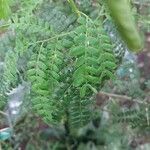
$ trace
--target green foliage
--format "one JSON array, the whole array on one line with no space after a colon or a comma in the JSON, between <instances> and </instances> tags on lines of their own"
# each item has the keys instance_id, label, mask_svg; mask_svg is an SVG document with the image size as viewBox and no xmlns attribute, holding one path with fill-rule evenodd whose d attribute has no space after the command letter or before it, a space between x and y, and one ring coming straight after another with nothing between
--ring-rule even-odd
<instances>
[{"instance_id":1,"label":"green foliage","mask_svg":"<svg viewBox=\"0 0 150 150\"><path fill-rule=\"evenodd\" d=\"M42 46L37 47L36 48L37 51L34 53L33 53L31 58L28 64L27 79L31 82L31 86L32 98L31 100L33 108L38 114L42 116L45 121L47 122L52 119L51 115L51 112L52 108L50 99L49 94L50 91L48 89L49 85L47 81L48 79L48 70L47 72L48 67L46 62L49 60L46 58L47 54L47 52L43 46L43 44L40 45ZM48 104L50 105L47 105Z\"/></svg>"},{"instance_id":2,"label":"green foliage","mask_svg":"<svg viewBox=\"0 0 150 150\"><path fill-rule=\"evenodd\" d=\"M116 68L115 62L115 58L111 51L113 47L110 43L109 38L104 34L103 33L100 23L95 24L86 18L87 19L81 18L80 17L79 22L81 25L76 28L75 31L75 35L73 35L74 41L74 46L72 47L70 52L72 57L76 58L74 64L75 64L75 68L76 70L73 75L74 81L73 83L75 87L82 87L86 92L86 88L90 88L88 86L96 85L102 83L103 80L104 82L104 78L113 78L113 74L110 73Z\"/></svg>"},{"instance_id":3,"label":"green foliage","mask_svg":"<svg viewBox=\"0 0 150 150\"><path fill-rule=\"evenodd\" d=\"M71 13L69 14L66 12L62 11L60 7L56 6L55 5L55 4L48 5L45 3L44 2L40 9L37 13L38 16L44 21L48 22L51 26L54 31L58 33L62 33L60 32L71 30L76 19L76 15Z\"/></svg>"},{"instance_id":4,"label":"green foliage","mask_svg":"<svg viewBox=\"0 0 150 150\"><path fill-rule=\"evenodd\" d=\"M118 113L115 117L115 121L123 123L127 123L128 124L133 128L137 128L142 129L143 127L146 131L148 129L149 131L150 127L150 123L149 116L150 114L149 107L145 108L146 107L141 107L138 111L138 109L125 110Z\"/></svg>"},{"instance_id":5,"label":"green foliage","mask_svg":"<svg viewBox=\"0 0 150 150\"><path fill-rule=\"evenodd\" d=\"M9 6L10 0L7 0L3 1L5 0L0 0L0 19L7 19L9 17L10 13L10 7Z\"/></svg>"},{"instance_id":6,"label":"green foliage","mask_svg":"<svg viewBox=\"0 0 150 150\"><path fill-rule=\"evenodd\" d=\"M10 30L15 30L15 38L12 49L7 52L6 54L2 78L2 88L1 92L4 96L7 91L16 86L24 81L28 81L31 85L30 99L34 110L48 124L53 123L68 122L70 126L71 130L82 127L90 121L92 117L92 112L95 107L91 104L94 102L93 95L96 91L102 87L106 80L115 79L114 72L117 66L116 63L117 61L113 53L113 45L109 37L104 30L100 19L94 20L90 19L86 14L80 13L80 16L76 22L76 15L66 8L62 2L58 3L65 8L63 9L54 2L50 2L46 3L42 1L20 1L18 4L18 8L12 16L13 23L11 23ZM12 4L16 5L17 1Z\"/></svg>"},{"instance_id":7,"label":"green foliage","mask_svg":"<svg viewBox=\"0 0 150 150\"><path fill-rule=\"evenodd\" d=\"M141 102L136 109L134 108L132 98L137 98L145 99L145 94L137 81L132 78L128 81L118 80L114 82L114 88L110 87L109 92L115 92L121 94L127 94L132 97L131 104L132 109L124 108L118 109L122 106L113 107L114 99L104 100L102 96L99 100L108 103L104 106L100 106L100 110L102 114L95 115L97 106L95 106L95 94L104 87L106 81L115 79L115 72L121 61L127 48L117 32L116 27L108 16L108 11L104 12L103 5L97 1L87 0L80 1L76 0L77 8L70 4L69 1L55 0L40 1L34 0L16 0L12 2L12 15L8 29L6 28L8 33L1 37L0 49L3 52L0 58L2 65L0 69L0 109L4 108L8 99L7 94L16 86L25 82L29 83L29 87L30 91L25 99L24 103L29 103L35 115L27 124L29 125L33 119L38 123L39 118L36 120L36 116L40 117L45 123L52 127L47 130L42 129L40 134L35 134L40 125L36 129L35 125L31 125L35 128L32 134L26 133L26 129L23 124L21 128L26 136L24 141L28 143L26 149L34 149L40 145L40 149L105 149L109 150L116 149L129 149L126 138L122 132L121 122L136 127L149 129L149 105L145 105L145 101ZM41 134L48 138L41 141ZM19 137L18 141L21 139L19 127L18 131ZM59 127L59 130L53 128L54 126ZM147 88L149 88L149 82L147 82ZM40 142L34 141L40 138ZM15 124L17 129L19 124ZM52 138L55 142L50 142ZM103 117L100 120L99 116Z\"/></svg>"},{"instance_id":8,"label":"green foliage","mask_svg":"<svg viewBox=\"0 0 150 150\"><path fill-rule=\"evenodd\" d=\"M18 9L15 15L12 16L13 22L10 27L10 28L15 30L15 39L13 48L6 53L4 68L3 67L4 72L2 78L4 88L3 89L3 93L20 83L25 80L31 83L31 92L30 96L32 107L42 118L48 124L68 121L71 129L82 127L90 121L92 117L92 113L90 113L94 108L92 104L93 96L97 89L101 88L107 79L115 79L114 72L117 66L116 63L117 61L113 53L113 49L114 47L109 37L104 30L100 19L94 20L91 19L83 13L81 13L77 21L75 15L67 12L70 10L63 10L59 7L55 7L55 3L50 2L46 4L42 1L28 1L30 2L21 1L18 7L23 9ZM52 3L52 5L47 5Z\"/></svg>"},{"instance_id":9,"label":"green foliage","mask_svg":"<svg viewBox=\"0 0 150 150\"><path fill-rule=\"evenodd\" d=\"M83 96L83 94L81 98L81 91L79 94L79 91L74 91L74 93L73 94L77 96L70 97L69 112L68 116L69 118L69 122L70 128L72 132L76 132L76 130L85 125L92 119L93 115L91 112L92 111L93 111L92 103L93 99L89 99L89 97L87 96Z\"/></svg>"},{"instance_id":10,"label":"green foliage","mask_svg":"<svg viewBox=\"0 0 150 150\"><path fill-rule=\"evenodd\" d=\"M80 10L85 13L89 14L91 11L92 9L93 11L92 4L93 6L92 1L93 0L81 0L83 1L76 0L76 2Z\"/></svg>"}]
</instances>

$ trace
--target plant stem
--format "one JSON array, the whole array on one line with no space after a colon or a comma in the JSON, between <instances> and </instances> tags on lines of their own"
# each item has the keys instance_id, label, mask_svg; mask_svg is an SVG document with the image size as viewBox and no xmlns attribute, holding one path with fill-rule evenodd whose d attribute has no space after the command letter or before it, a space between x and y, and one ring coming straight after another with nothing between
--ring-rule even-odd
<instances>
[{"instance_id":1,"label":"plant stem","mask_svg":"<svg viewBox=\"0 0 150 150\"><path fill-rule=\"evenodd\" d=\"M67 0L70 5L72 9L78 16L79 18L80 14L80 13L74 1L72 0Z\"/></svg>"},{"instance_id":2,"label":"plant stem","mask_svg":"<svg viewBox=\"0 0 150 150\"><path fill-rule=\"evenodd\" d=\"M70 32L69 32L57 35L53 37L51 37L47 39L36 41L35 43L31 43L28 45L31 45L41 43L47 42L51 40L65 36L70 34L74 32L72 31Z\"/></svg>"},{"instance_id":3,"label":"plant stem","mask_svg":"<svg viewBox=\"0 0 150 150\"><path fill-rule=\"evenodd\" d=\"M140 104L148 105L148 103L147 102L134 99L131 97L130 97L123 95L119 95L105 92L100 91L102 92L98 92L100 93L107 96L114 98L120 99L122 99L120 100L125 99L129 101L136 102Z\"/></svg>"}]
</instances>

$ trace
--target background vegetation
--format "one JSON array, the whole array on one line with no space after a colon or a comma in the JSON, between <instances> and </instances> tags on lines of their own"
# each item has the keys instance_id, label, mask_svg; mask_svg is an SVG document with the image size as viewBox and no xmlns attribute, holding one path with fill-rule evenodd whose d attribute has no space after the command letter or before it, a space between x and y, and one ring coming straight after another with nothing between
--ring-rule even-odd
<instances>
[{"instance_id":1,"label":"background vegetation","mask_svg":"<svg viewBox=\"0 0 150 150\"><path fill-rule=\"evenodd\" d=\"M9 19L0 21L0 114L0 149L5 150L47 150L102 150L146 150L150 149L150 108L149 104L150 94L150 63L149 59L150 55L149 48L150 50L150 2L147 0L132 0L132 10L135 16L137 24L145 39L145 45L143 51L138 54L131 53L121 38L111 18L103 0L75 0L76 7L70 1L62 0L15 0L10 2L11 14L8 9Z\"/></svg>"}]
</instances>

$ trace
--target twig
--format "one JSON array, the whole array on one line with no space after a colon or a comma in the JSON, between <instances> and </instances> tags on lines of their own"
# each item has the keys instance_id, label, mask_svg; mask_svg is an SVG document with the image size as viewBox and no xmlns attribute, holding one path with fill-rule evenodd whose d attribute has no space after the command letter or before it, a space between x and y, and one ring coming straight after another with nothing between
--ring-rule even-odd
<instances>
[{"instance_id":1,"label":"twig","mask_svg":"<svg viewBox=\"0 0 150 150\"><path fill-rule=\"evenodd\" d=\"M106 95L106 96L119 99L125 99L129 101L130 101L134 102L132 101L139 103L139 104L143 104L148 105L149 103L142 101L137 100L132 98L133 97L129 97L124 95L119 95L105 92L100 92L100 94Z\"/></svg>"},{"instance_id":2,"label":"twig","mask_svg":"<svg viewBox=\"0 0 150 150\"><path fill-rule=\"evenodd\" d=\"M136 2L136 1L132 3L135 5L142 6L146 6L146 7L150 6L150 3L146 2L147 3Z\"/></svg>"},{"instance_id":3,"label":"twig","mask_svg":"<svg viewBox=\"0 0 150 150\"><path fill-rule=\"evenodd\" d=\"M70 34L74 32L72 31L70 32L69 32L58 35L55 36L47 39L36 41L35 43L31 43L28 45L31 45L41 43L47 42L51 40L65 36Z\"/></svg>"},{"instance_id":4,"label":"twig","mask_svg":"<svg viewBox=\"0 0 150 150\"><path fill-rule=\"evenodd\" d=\"M79 18L80 14L80 13L76 5L75 6L75 2L72 0L67 0L70 5L72 9L78 16Z\"/></svg>"},{"instance_id":5,"label":"twig","mask_svg":"<svg viewBox=\"0 0 150 150\"><path fill-rule=\"evenodd\" d=\"M8 116L8 114L2 111L0 111L0 114L5 115L3 116Z\"/></svg>"}]
</instances>

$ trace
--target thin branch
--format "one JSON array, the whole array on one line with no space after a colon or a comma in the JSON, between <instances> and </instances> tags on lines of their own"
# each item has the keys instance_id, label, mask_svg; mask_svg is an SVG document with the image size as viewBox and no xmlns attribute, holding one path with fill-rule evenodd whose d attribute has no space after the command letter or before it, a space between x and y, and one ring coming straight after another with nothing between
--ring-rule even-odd
<instances>
[{"instance_id":1,"label":"thin branch","mask_svg":"<svg viewBox=\"0 0 150 150\"><path fill-rule=\"evenodd\" d=\"M72 9L78 16L79 18L80 16L80 12L77 7L74 1L72 0L67 0L70 5Z\"/></svg>"},{"instance_id":2,"label":"thin branch","mask_svg":"<svg viewBox=\"0 0 150 150\"><path fill-rule=\"evenodd\" d=\"M0 111L0 115L1 114L7 117L8 115L8 114L2 111Z\"/></svg>"},{"instance_id":3,"label":"thin branch","mask_svg":"<svg viewBox=\"0 0 150 150\"><path fill-rule=\"evenodd\" d=\"M28 45L31 45L41 43L47 42L51 40L65 36L70 34L74 32L75 31L70 31L72 32L69 32L58 35L55 36L50 38L37 41L35 43L31 43Z\"/></svg>"},{"instance_id":4,"label":"thin branch","mask_svg":"<svg viewBox=\"0 0 150 150\"><path fill-rule=\"evenodd\" d=\"M119 95L105 92L100 92L100 93L109 97L120 99L125 99L129 101L136 102L140 104L144 104L147 105L150 103L147 103L147 102L134 99L131 97L130 97L123 95Z\"/></svg>"},{"instance_id":5,"label":"thin branch","mask_svg":"<svg viewBox=\"0 0 150 150\"><path fill-rule=\"evenodd\" d=\"M150 5L150 3L146 2L147 3L135 2L137 1L131 3L135 4L133 5L144 6L149 7Z\"/></svg>"}]
</instances>

